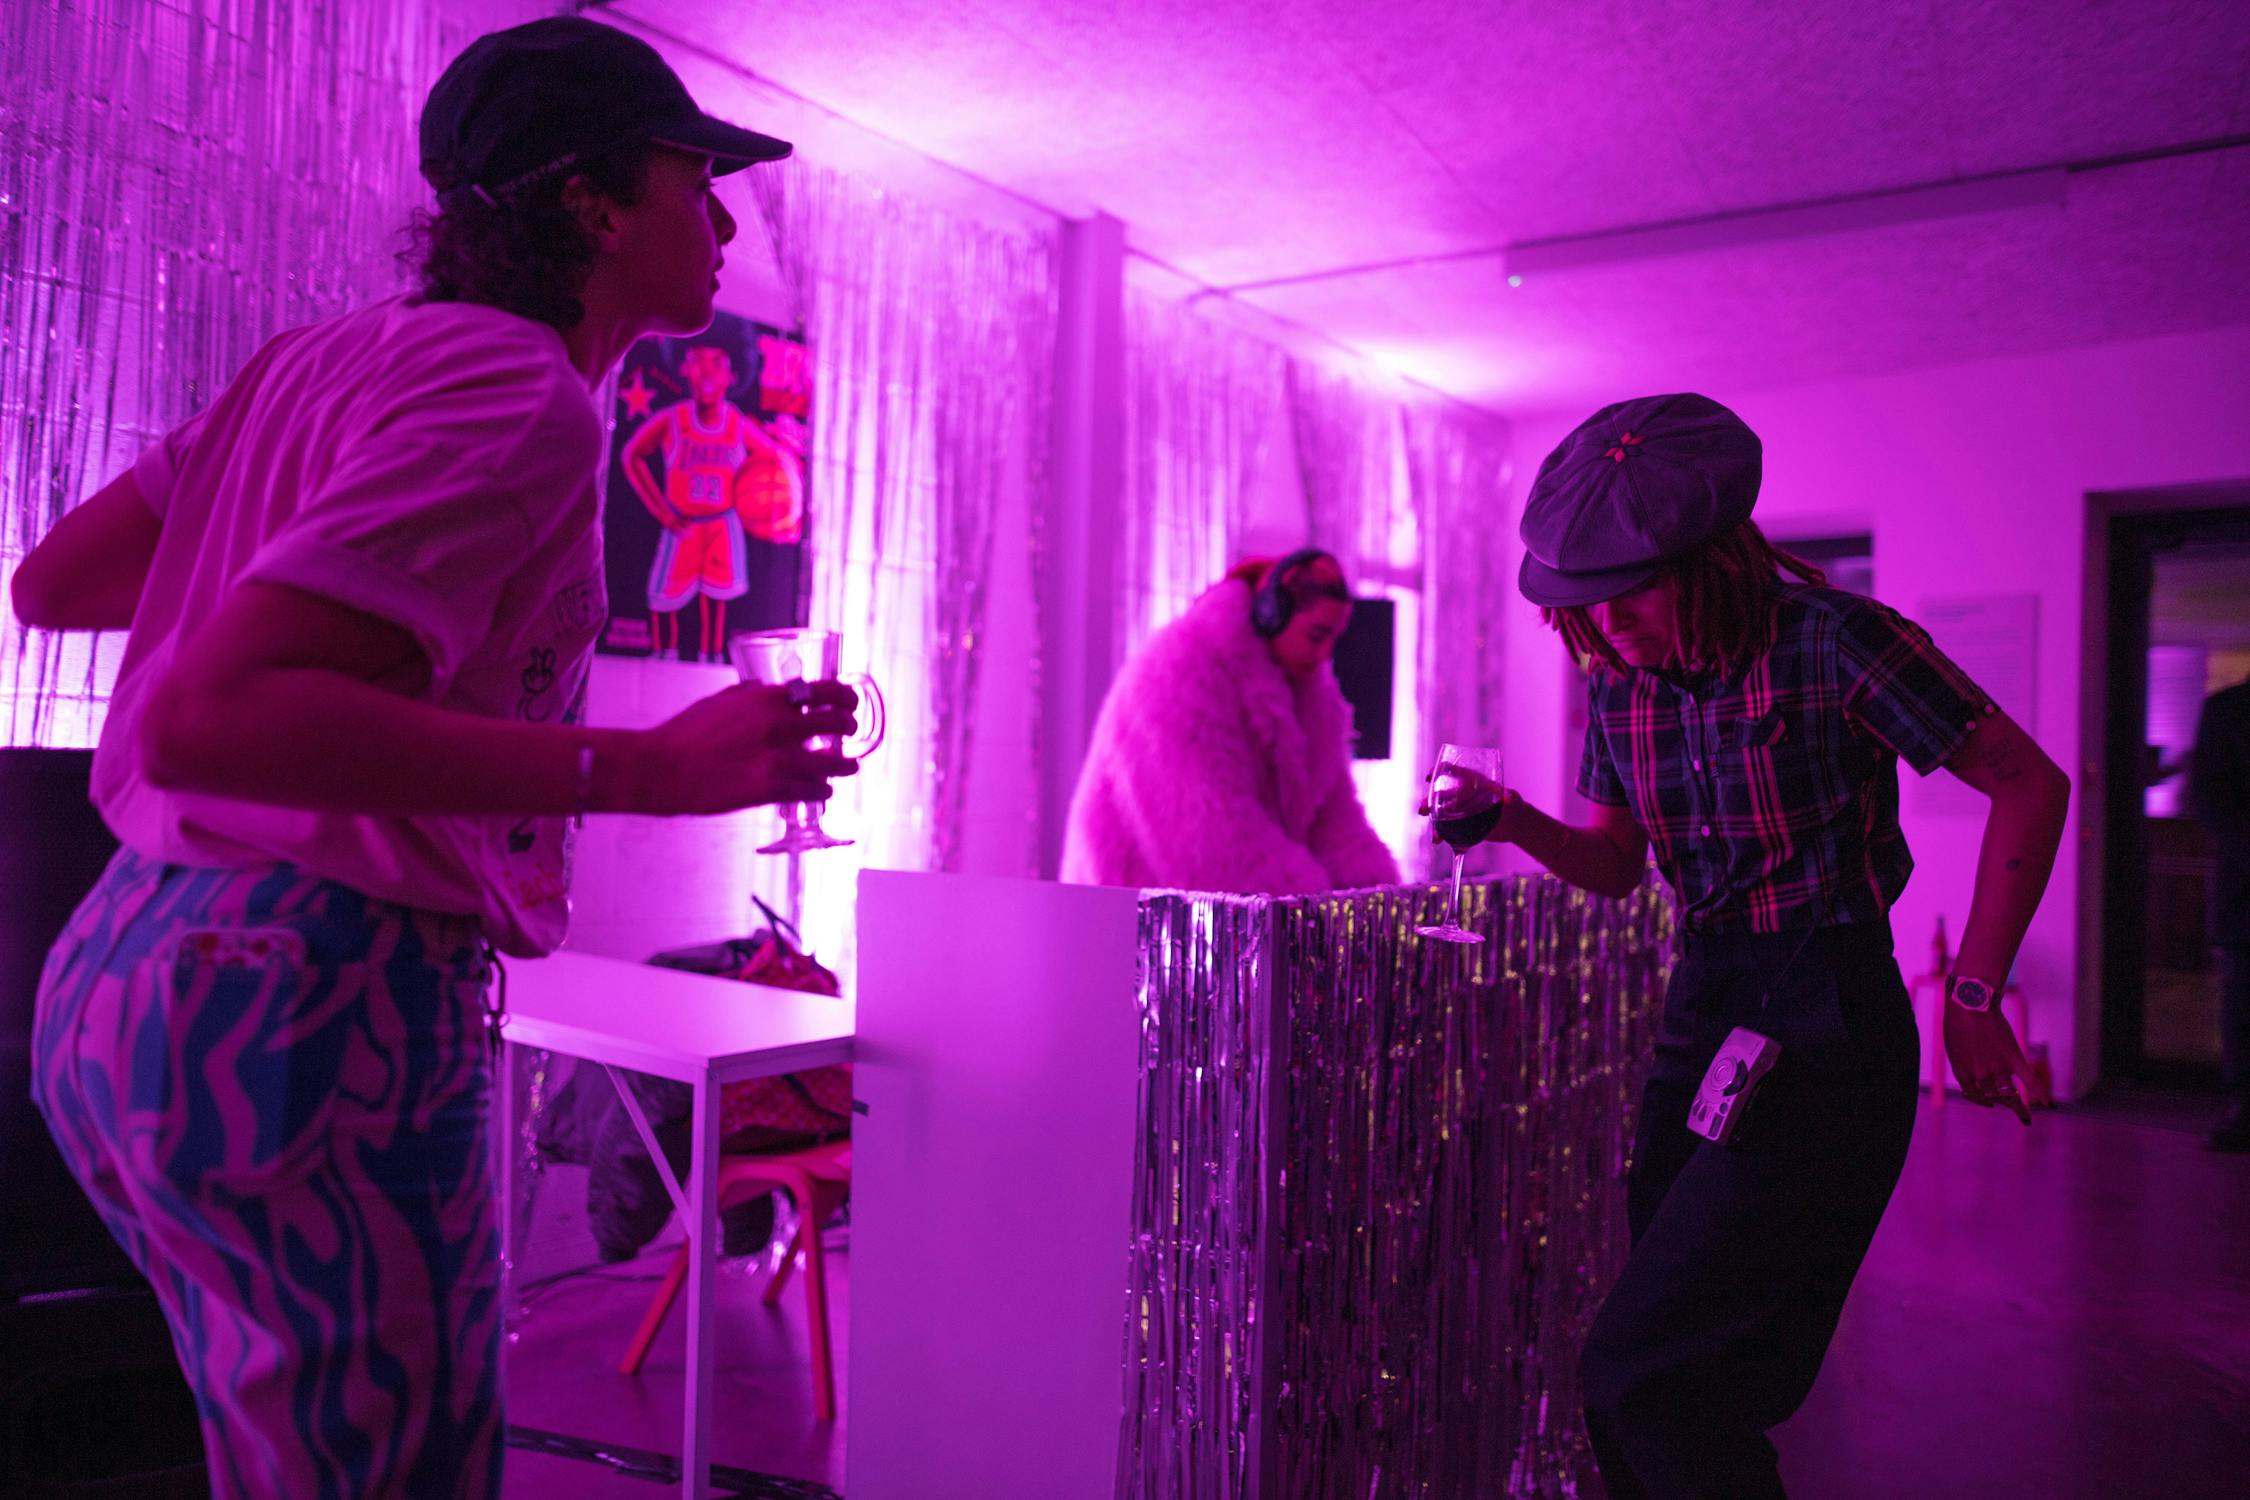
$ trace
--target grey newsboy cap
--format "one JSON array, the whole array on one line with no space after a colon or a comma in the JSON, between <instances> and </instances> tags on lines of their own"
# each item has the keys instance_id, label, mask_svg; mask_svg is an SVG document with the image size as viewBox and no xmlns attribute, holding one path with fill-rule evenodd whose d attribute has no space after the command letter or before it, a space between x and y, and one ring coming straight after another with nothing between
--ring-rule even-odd
<instances>
[{"instance_id":1,"label":"grey newsboy cap","mask_svg":"<svg viewBox=\"0 0 2250 1500\"><path fill-rule=\"evenodd\" d=\"M1602 408L1563 439L1545 459L1531 488L1520 530L1526 549L1519 576L1519 591L1533 604L1553 608L1596 604L1637 588L1653 577L1661 565L1749 519L1762 479L1762 443L1734 412L1705 396L1681 393L1631 399Z\"/></svg>"}]
</instances>

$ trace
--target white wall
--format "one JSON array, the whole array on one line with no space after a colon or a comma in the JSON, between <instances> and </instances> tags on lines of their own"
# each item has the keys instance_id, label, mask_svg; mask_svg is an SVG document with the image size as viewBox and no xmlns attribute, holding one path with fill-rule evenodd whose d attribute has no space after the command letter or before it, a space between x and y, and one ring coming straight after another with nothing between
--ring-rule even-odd
<instances>
[{"instance_id":1,"label":"white wall","mask_svg":"<svg viewBox=\"0 0 2250 1500\"><path fill-rule=\"evenodd\" d=\"M2089 493L2250 478L2250 329L2235 329L1861 379L1765 390L1710 390L1756 429L1766 445L1765 483L1756 518L1780 536L1863 529L1874 535L1876 592L1911 616L1929 599L2028 592L2038 598L2036 713L2026 727L2077 782L2072 818L2047 897L2031 929L2016 973L2032 999L2032 1035L2049 1046L2059 1092L2075 1097L2095 1082L2099 1049L2098 937L2100 866L2087 850L2102 792L2088 770L2101 745L2099 725L2086 722L2088 649L2099 646L2105 626L2089 614ZM1894 913L1894 931L1908 972L1924 967L1928 938L1941 910L1956 941L1970 895L1982 819L1924 810L1910 770L1901 801L1918 870ZM1554 807L1576 760L1561 731L1567 664L1519 598L1508 602L1516 699L1526 705L1511 759L1526 795ZM1516 475L1506 528L1511 570L1523 495L1543 456L1586 412L1519 416Z\"/></svg>"}]
</instances>

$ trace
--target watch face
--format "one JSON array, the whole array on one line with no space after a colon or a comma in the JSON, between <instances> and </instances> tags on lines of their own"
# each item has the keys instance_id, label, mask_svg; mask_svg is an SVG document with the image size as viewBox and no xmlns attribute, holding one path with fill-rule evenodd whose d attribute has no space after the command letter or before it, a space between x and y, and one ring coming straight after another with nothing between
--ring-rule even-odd
<instances>
[{"instance_id":1,"label":"watch face","mask_svg":"<svg viewBox=\"0 0 2250 1500\"><path fill-rule=\"evenodd\" d=\"M1974 1011L1984 1011L1989 1009L1993 996L1992 986L1980 980L1963 978L1954 982L1952 998L1965 1008Z\"/></svg>"}]
</instances>

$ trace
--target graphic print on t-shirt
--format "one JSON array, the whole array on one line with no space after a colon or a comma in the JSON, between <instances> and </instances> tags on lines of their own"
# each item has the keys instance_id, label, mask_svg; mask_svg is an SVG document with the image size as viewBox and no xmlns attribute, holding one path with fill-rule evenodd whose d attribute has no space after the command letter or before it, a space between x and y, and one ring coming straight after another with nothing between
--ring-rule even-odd
<instances>
[{"instance_id":1,"label":"graphic print on t-shirt","mask_svg":"<svg viewBox=\"0 0 2250 1500\"><path fill-rule=\"evenodd\" d=\"M801 339L721 313L708 331L689 339L644 340L628 355L619 382L605 520L610 596L617 608L599 644L602 651L689 661L724 662L726 638L740 631L799 625L805 621L801 578L810 369Z\"/></svg>"},{"instance_id":2,"label":"graphic print on t-shirt","mask_svg":"<svg viewBox=\"0 0 2250 1500\"><path fill-rule=\"evenodd\" d=\"M589 534L584 552L585 580L560 590L537 628L527 631L514 655L520 692L515 715L521 721L583 723L589 678L587 646L604 611L602 576L593 547L596 538ZM559 902L567 908L578 818L546 815L515 820L504 832L501 879L511 899L527 910Z\"/></svg>"}]
</instances>

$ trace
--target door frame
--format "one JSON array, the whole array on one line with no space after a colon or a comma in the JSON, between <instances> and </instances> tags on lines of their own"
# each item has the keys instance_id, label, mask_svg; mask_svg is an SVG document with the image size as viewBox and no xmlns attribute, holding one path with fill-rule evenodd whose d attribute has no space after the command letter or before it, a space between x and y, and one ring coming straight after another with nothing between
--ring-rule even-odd
<instances>
[{"instance_id":1,"label":"door frame","mask_svg":"<svg viewBox=\"0 0 2250 1500\"><path fill-rule=\"evenodd\" d=\"M2221 483L2089 494L2086 718L2081 731L2088 769L2079 792L2086 862L2101 878L2082 883L2081 965L2096 987L2102 1077L2106 1083L2215 1090L2219 1073L2211 1066L2145 1057L2145 927L2149 858L2140 767L2145 736L2154 563L2159 554L2190 543L2250 541L2250 483Z\"/></svg>"}]
</instances>

